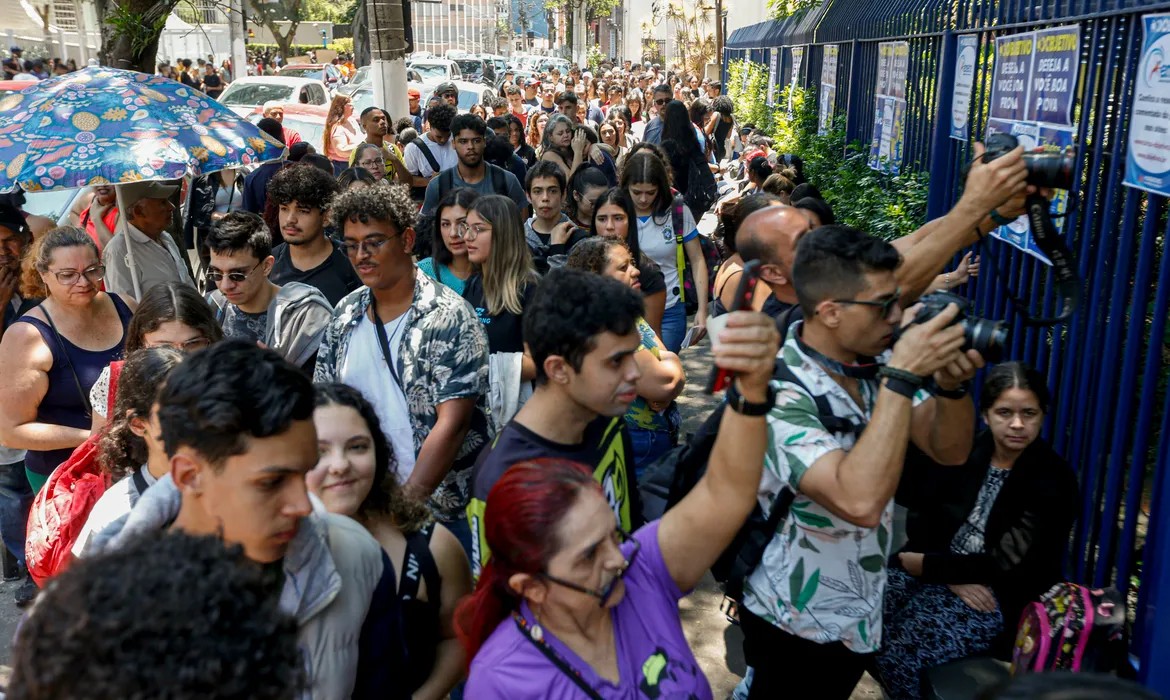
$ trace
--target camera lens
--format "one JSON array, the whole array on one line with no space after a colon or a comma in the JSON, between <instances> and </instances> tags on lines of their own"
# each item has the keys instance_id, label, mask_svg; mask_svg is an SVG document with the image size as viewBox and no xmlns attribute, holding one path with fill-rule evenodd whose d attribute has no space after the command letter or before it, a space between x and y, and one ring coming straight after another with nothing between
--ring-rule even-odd
<instances>
[{"instance_id":1,"label":"camera lens","mask_svg":"<svg viewBox=\"0 0 1170 700\"><path fill-rule=\"evenodd\" d=\"M1060 152L1036 153L1027 153L1023 156L1028 175L1027 182L1038 187L1070 190L1074 185L1075 173L1075 153L1070 150Z\"/></svg>"},{"instance_id":2,"label":"camera lens","mask_svg":"<svg viewBox=\"0 0 1170 700\"><path fill-rule=\"evenodd\" d=\"M1001 360L1008 339L1009 331L1007 325L1002 322L969 317L963 320L963 324L966 341L965 349L976 349L986 361L997 362Z\"/></svg>"}]
</instances>

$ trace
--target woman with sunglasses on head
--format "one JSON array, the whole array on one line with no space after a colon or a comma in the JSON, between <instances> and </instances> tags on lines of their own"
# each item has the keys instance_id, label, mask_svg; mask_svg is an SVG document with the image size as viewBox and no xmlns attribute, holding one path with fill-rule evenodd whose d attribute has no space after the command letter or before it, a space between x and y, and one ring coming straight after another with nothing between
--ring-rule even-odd
<instances>
[{"instance_id":1,"label":"woman with sunglasses on head","mask_svg":"<svg viewBox=\"0 0 1170 700\"><path fill-rule=\"evenodd\" d=\"M0 443L11 449L27 449L26 470L33 492L39 491L54 469L90 436L91 412L88 393L106 365L122 356L126 331L137 303L101 291L100 284L105 272L95 244L85 231L74 227L54 228L33 243L22 262L21 297L45 299L42 303L11 323L0 342Z\"/></svg>"},{"instance_id":2,"label":"woman with sunglasses on head","mask_svg":"<svg viewBox=\"0 0 1170 700\"><path fill-rule=\"evenodd\" d=\"M626 191L620 188L611 188L603 193L594 201L590 230L594 235L620 240L629 248L640 272L640 288L645 306L644 318L658 337L661 337L661 329L667 296L664 276L660 267L643 253L638 244L636 211L632 199Z\"/></svg>"},{"instance_id":3,"label":"woman with sunglasses on head","mask_svg":"<svg viewBox=\"0 0 1170 700\"><path fill-rule=\"evenodd\" d=\"M479 193L469 188L455 188L444 194L436 208L435 219L440 235L432 238L432 255L418 262L417 268L432 279L445 285L461 296L474 270L474 266L468 257L467 247L464 241L464 230L468 210L479 197Z\"/></svg>"},{"instance_id":4,"label":"woman with sunglasses on head","mask_svg":"<svg viewBox=\"0 0 1170 700\"><path fill-rule=\"evenodd\" d=\"M319 462L304 478L309 491L319 498L329 512L354 518L377 540L399 574L394 593L400 617L399 628L385 631L395 637L391 647L400 647L402 692L396 696L438 700L446 697L464 674L465 662L464 650L456 638L452 618L458 600L472 589L469 562L458 540L446 527L435 522L425 504L409 497L402 490L394 454L382 430L377 412L358 390L341 383L319 383L315 385L314 423L317 431Z\"/></svg>"},{"instance_id":5,"label":"woman with sunglasses on head","mask_svg":"<svg viewBox=\"0 0 1170 700\"><path fill-rule=\"evenodd\" d=\"M606 700L639 697L712 699L711 689L683 634L677 606L726 548L755 504L767 439L765 415L775 398L769 386L779 337L767 318L742 312L733 317L714 352L716 365L736 372L735 386L747 403L733 402L723 416L705 476L676 506L632 534L619 531L614 514L590 466L562 459L534 459L513 464L490 490L481 527L490 553L474 594L456 609L456 628L471 660L466 696L478 698L589 698ZM533 312L554 307L538 293ZM545 364L559 369L565 358L550 356ZM617 286L617 282L595 277L599 283Z\"/></svg>"},{"instance_id":6,"label":"woman with sunglasses on head","mask_svg":"<svg viewBox=\"0 0 1170 700\"><path fill-rule=\"evenodd\" d=\"M632 443L635 472L640 478L645 467L674 447L672 434L677 432L681 419L677 409L670 406L685 388L686 374L678 356L666 350L657 334L642 317L637 325L641 343L635 357L641 376L637 382L638 397L626 412L625 419ZM641 292L640 273L633 254L622 239L596 236L579 242L568 257L567 267L613 278Z\"/></svg>"},{"instance_id":7,"label":"woman with sunglasses on head","mask_svg":"<svg viewBox=\"0 0 1170 700\"><path fill-rule=\"evenodd\" d=\"M535 364L525 350L522 326L524 313L538 281L519 209L511 199L497 194L478 197L469 207L462 230L468 258L476 270L463 291L463 297L475 310L488 336L490 389L488 397L494 433L503 427L531 394L531 382L536 376Z\"/></svg>"},{"instance_id":8,"label":"woman with sunglasses on head","mask_svg":"<svg viewBox=\"0 0 1170 700\"><path fill-rule=\"evenodd\" d=\"M151 287L142 298L127 329L123 354L127 358L136 351L143 348L167 347L186 353L201 350L222 339L223 332L207 302L191 286L178 282L168 282ZM107 422L106 410L110 389L110 366L102 370L89 395L93 411L91 430L99 431Z\"/></svg>"}]
</instances>

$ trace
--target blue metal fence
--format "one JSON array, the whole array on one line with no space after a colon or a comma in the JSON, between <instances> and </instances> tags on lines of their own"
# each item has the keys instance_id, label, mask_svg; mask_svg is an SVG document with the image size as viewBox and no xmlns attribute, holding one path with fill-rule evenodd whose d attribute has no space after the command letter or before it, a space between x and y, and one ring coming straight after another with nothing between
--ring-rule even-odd
<instances>
[{"instance_id":1,"label":"blue metal fence","mask_svg":"<svg viewBox=\"0 0 1170 700\"><path fill-rule=\"evenodd\" d=\"M949 138L958 36L977 36L980 61L970 101L970 137L980 139L987 125L995 37L1055 26L1081 25L1080 71L1075 93L1076 143L1081 157L1073 208L1063 226L1085 284L1082 308L1066 323L1049 329L1026 326L1005 291L1005 284L1047 316L1057 308L1050 269L1032 257L996 241L984 244L984 271L968 290L982 316L1007 320L1011 324L1010 358L1025 360L1045 373L1056 398L1045 435L1079 472L1082 491L1081 513L1069 549L1068 567L1071 578L1096 585L1115 585L1136 595L1133 651L1143 682L1170 698L1170 584L1170 381L1170 249L1167 199L1123 186L1131 96L1140 48L1142 14L1170 10L1168 0L829 0L805 14L788 20L738 29L727 38L723 70L734 60L764 62L766 49L780 50L788 62L792 47L804 46L803 86L818 91L824 46L839 45L836 112L845 115L847 140L868 143L872 137L879 41L905 40L910 44L903 167L930 172L928 219L945 214L961 192L961 168L973 158L971 143ZM780 71L778 82L788 84L791 73Z\"/></svg>"}]
</instances>

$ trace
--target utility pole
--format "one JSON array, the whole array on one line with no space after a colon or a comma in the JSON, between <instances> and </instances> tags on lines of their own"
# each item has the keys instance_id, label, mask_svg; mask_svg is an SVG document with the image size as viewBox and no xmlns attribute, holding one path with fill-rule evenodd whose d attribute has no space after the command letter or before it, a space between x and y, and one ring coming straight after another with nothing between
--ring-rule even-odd
<instances>
[{"instance_id":1,"label":"utility pole","mask_svg":"<svg viewBox=\"0 0 1170 700\"><path fill-rule=\"evenodd\" d=\"M246 44L247 30L247 20L243 5L243 0L230 0L228 18L230 50L232 69L232 80L248 75L248 65Z\"/></svg>"},{"instance_id":2,"label":"utility pole","mask_svg":"<svg viewBox=\"0 0 1170 700\"><path fill-rule=\"evenodd\" d=\"M368 32L371 57L371 74L376 105L388 110L391 121L408 114L406 87L407 80L405 63L406 41L403 0L366 0L369 28Z\"/></svg>"}]
</instances>

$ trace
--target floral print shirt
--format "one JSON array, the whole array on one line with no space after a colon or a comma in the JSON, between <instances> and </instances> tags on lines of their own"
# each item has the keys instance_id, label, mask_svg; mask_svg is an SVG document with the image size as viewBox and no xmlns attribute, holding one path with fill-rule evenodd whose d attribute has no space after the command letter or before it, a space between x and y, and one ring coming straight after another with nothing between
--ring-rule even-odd
<instances>
[{"instance_id":1,"label":"floral print shirt","mask_svg":"<svg viewBox=\"0 0 1170 700\"><path fill-rule=\"evenodd\" d=\"M466 301L446 287L433 281L416 268L414 297L402 338L400 355L402 384L408 408L416 456L437 421L437 406L445 401L473 397L477 399L470 427L449 473L432 495L429 506L439 520L450 521L462 517L469 500L471 469L478 454L489 439L485 397L488 386L488 360L487 339L475 312ZM339 382L353 331L366 313L373 299L370 289L364 286L347 295L337 306L319 349L314 378L315 382ZM359 386L364 391L377 390L367 386Z\"/></svg>"},{"instance_id":2,"label":"floral print shirt","mask_svg":"<svg viewBox=\"0 0 1170 700\"><path fill-rule=\"evenodd\" d=\"M801 478L818 459L835 450L850 451L856 442L856 435L829 433L820 419L812 394L826 397L834 415L863 428L870 420L879 389L878 379L858 380L863 405L859 405L823 368L804 353L797 341L802 323L793 327L779 355L807 389L781 381L775 405L767 417L769 437L758 500L767 513L783 487L796 491L789 514L781 521L759 564L745 582L744 604L751 612L791 634L820 643L840 642L856 653L876 652L880 647L882 606L892 527L893 501L888 503L877 528L864 528L843 520L799 491ZM930 397L921 390L913 401L916 406ZM888 355L877 359L883 364Z\"/></svg>"}]
</instances>

